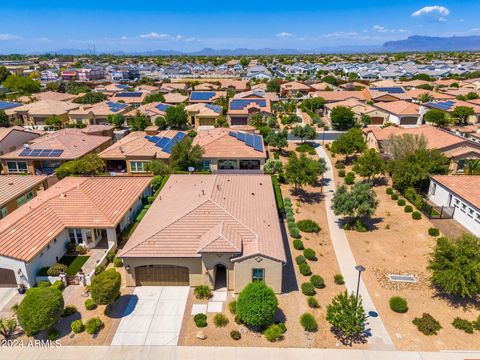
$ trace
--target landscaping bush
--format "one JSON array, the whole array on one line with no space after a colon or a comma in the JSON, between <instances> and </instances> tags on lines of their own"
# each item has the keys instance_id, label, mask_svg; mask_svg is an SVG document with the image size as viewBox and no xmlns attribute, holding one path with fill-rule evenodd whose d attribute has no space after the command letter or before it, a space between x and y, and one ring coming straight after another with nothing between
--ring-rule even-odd
<instances>
[{"instance_id":1,"label":"landscaping bush","mask_svg":"<svg viewBox=\"0 0 480 360\"><path fill-rule=\"evenodd\" d=\"M228 307L231 314L234 315L236 314L236 301L234 300L230 302L229 301Z\"/></svg>"},{"instance_id":2,"label":"landscaping bush","mask_svg":"<svg viewBox=\"0 0 480 360\"><path fill-rule=\"evenodd\" d=\"M17 311L18 322L28 336L32 336L42 330L49 328L55 324L63 313L64 307L64 301L62 292L57 289L50 287L44 288L30 288L26 293L19 305Z\"/></svg>"},{"instance_id":3,"label":"landscaping bush","mask_svg":"<svg viewBox=\"0 0 480 360\"><path fill-rule=\"evenodd\" d=\"M293 240L293 245L294 249L299 250L303 250L304 248L303 242L302 241L297 239L298 240Z\"/></svg>"},{"instance_id":4,"label":"landscaping bush","mask_svg":"<svg viewBox=\"0 0 480 360\"><path fill-rule=\"evenodd\" d=\"M400 206L404 206L406 205L406 201L404 199L400 199L397 201L397 205Z\"/></svg>"},{"instance_id":5,"label":"landscaping bush","mask_svg":"<svg viewBox=\"0 0 480 360\"><path fill-rule=\"evenodd\" d=\"M412 219L416 220L420 220L422 217L420 212L416 211L415 210L412 214Z\"/></svg>"},{"instance_id":6,"label":"landscaping bush","mask_svg":"<svg viewBox=\"0 0 480 360\"><path fill-rule=\"evenodd\" d=\"M213 296L212 291L208 286L204 285L198 285L200 286L196 286L194 290L194 294L197 299L208 299L212 297Z\"/></svg>"},{"instance_id":7,"label":"landscaping bush","mask_svg":"<svg viewBox=\"0 0 480 360\"><path fill-rule=\"evenodd\" d=\"M407 300L399 296L395 296L390 298L389 303L391 310L398 313L406 313L408 310L408 305Z\"/></svg>"},{"instance_id":8,"label":"landscaping bush","mask_svg":"<svg viewBox=\"0 0 480 360\"><path fill-rule=\"evenodd\" d=\"M85 329L85 327L81 320L79 319L80 320L76 320L71 323L71 331L75 334L77 334L83 332Z\"/></svg>"},{"instance_id":9,"label":"landscaping bush","mask_svg":"<svg viewBox=\"0 0 480 360\"><path fill-rule=\"evenodd\" d=\"M86 310L94 310L97 306L97 305L92 299L88 299L84 302Z\"/></svg>"},{"instance_id":10,"label":"landscaping bush","mask_svg":"<svg viewBox=\"0 0 480 360\"><path fill-rule=\"evenodd\" d=\"M342 178L343 178L347 175L346 174L345 170L339 170L338 172L338 176Z\"/></svg>"},{"instance_id":11,"label":"landscaping bush","mask_svg":"<svg viewBox=\"0 0 480 360\"><path fill-rule=\"evenodd\" d=\"M428 234L433 237L439 236L440 234L439 229L434 227L432 227L428 229Z\"/></svg>"},{"instance_id":12,"label":"landscaping bush","mask_svg":"<svg viewBox=\"0 0 480 360\"><path fill-rule=\"evenodd\" d=\"M41 288L51 287L53 285L48 281L42 281L38 283L38 287Z\"/></svg>"},{"instance_id":13,"label":"landscaping bush","mask_svg":"<svg viewBox=\"0 0 480 360\"><path fill-rule=\"evenodd\" d=\"M280 189L278 177L273 175L272 177L271 177L275 195L277 207L280 214L282 214L284 211L284 202L282 198L281 190Z\"/></svg>"},{"instance_id":14,"label":"landscaping bush","mask_svg":"<svg viewBox=\"0 0 480 360\"><path fill-rule=\"evenodd\" d=\"M304 257L309 260L313 261L316 260L316 254L314 250L310 248L308 248L303 251L303 253Z\"/></svg>"},{"instance_id":15,"label":"landscaping bush","mask_svg":"<svg viewBox=\"0 0 480 360\"><path fill-rule=\"evenodd\" d=\"M309 307L314 308L319 308L320 306L316 298L312 296L311 296L307 298L307 302Z\"/></svg>"},{"instance_id":16,"label":"landscaping bush","mask_svg":"<svg viewBox=\"0 0 480 360\"><path fill-rule=\"evenodd\" d=\"M197 327L201 328L207 326L207 317L205 314L201 313L194 315L194 321Z\"/></svg>"},{"instance_id":17,"label":"landscaping bush","mask_svg":"<svg viewBox=\"0 0 480 360\"><path fill-rule=\"evenodd\" d=\"M64 288L65 287L63 281L61 280L56 280L51 286L54 288L60 290L61 292Z\"/></svg>"},{"instance_id":18,"label":"landscaping bush","mask_svg":"<svg viewBox=\"0 0 480 360\"><path fill-rule=\"evenodd\" d=\"M399 195L395 193L391 194L391 199L395 201L397 201L399 199Z\"/></svg>"},{"instance_id":19,"label":"landscaping bush","mask_svg":"<svg viewBox=\"0 0 480 360\"><path fill-rule=\"evenodd\" d=\"M215 326L218 327L225 327L229 322L228 318L222 313L218 313L214 315L213 321Z\"/></svg>"},{"instance_id":20,"label":"landscaping bush","mask_svg":"<svg viewBox=\"0 0 480 360\"><path fill-rule=\"evenodd\" d=\"M306 261L306 260L304 256L300 255L296 257L295 260L297 265L299 265L307 262Z\"/></svg>"},{"instance_id":21,"label":"landscaping bush","mask_svg":"<svg viewBox=\"0 0 480 360\"><path fill-rule=\"evenodd\" d=\"M73 305L67 305L69 306L65 306L62 316L63 317L67 317L72 315L76 313L77 312L77 308Z\"/></svg>"},{"instance_id":22,"label":"landscaping bush","mask_svg":"<svg viewBox=\"0 0 480 360\"><path fill-rule=\"evenodd\" d=\"M86 321L85 325L85 329L88 334L92 335L96 334L102 329L103 325L103 323L99 317L95 317Z\"/></svg>"},{"instance_id":23,"label":"landscaping bush","mask_svg":"<svg viewBox=\"0 0 480 360\"><path fill-rule=\"evenodd\" d=\"M83 255L87 253L87 249L82 245L77 245L75 248L75 250L79 255Z\"/></svg>"},{"instance_id":24,"label":"landscaping bush","mask_svg":"<svg viewBox=\"0 0 480 360\"><path fill-rule=\"evenodd\" d=\"M241 338L241 333L237 330L232 330L230 333L230 337L234 340L240 340Z\"/></svg>"},{"instance_id":25,"label":"landscaping bush","mask_svg":"<svg viewBox=\"0 0 480 360\"><path fill-rule=\"evenodd\" d=\"M303 263L299 265L299 270L302 275L307 276L311 275L311 270L310 266L307 263Z\"/></svg>"},{"instance_id":26,"label":"landscaping bush","mask_svg":"<svg viewBox=\"0 0 480 360\"><path fill-rule=\"evenodd\" d=\"M278 300L273 290L262 281L256 281L248 284L239 294L236 307L236 313L241 321L247 325L257 327L259 327L271 321L278 308Z\"/></svg>"},{"instance_id":27,"label":"landscaping bush","mask_svg":"<svg viewBox=\"0 0 480 360\"><path fill-rule=\"evenodd\" d=\"M294 226L294 227L289 228L289 232L291 237L296 238L300 238L300 232L298 228L299 227Z\"/></svg>"},{"instance_id":28,"label":"landscaping bush","mask_svg":"<svg viewBox=\"0 0 480 360\"><path fill-rule=\"evenodd\" d=\"M113 261L116 255L116 252L112 250L113 251L109 251L106 256L106 259L109 263Z\"/></svg>"},{"instance_id":29,"label":"landscaping bush","mask_svg":"<svg viewBox=\"0 0 480 360\"><path fill-rule=\"evenodd\" d=\"M316 288L320 289L325 288L325 283L323 278L319 275L312 275L310 279L311 284Z\"/></svg>"},{"instance_id":30,"label":"landscaping bush","mask_svg":"<svg viewBox=\"0 0 480 360\"><path fill-rule=\"evenodd\" d=\"M117 298L120 294L121 279L121 275L114 269L110 269L105 271L94 277L93 277L90 288L92 299L96 304L103 305L107 305L113 303Z\"/></svg>"},{"instance_id":31,"label":"landscaping bush","mask_svg":"<svg viewBox=\"0 0 480 360\"><path fill-rule=\"evenodd\" d=\"M342 274L335 274L334 277L334 283L338 285L343 285L345 283L344 278Z\"/></svg>"},{"instance_id":32,"label":"landscaping bush","mask_svg":"<svg viewBox=\"0 0 480 360\"><path fill-rule=\"evenodd\" d=\"M389 186L386 190L386 194L391 195L393 194L393 189L390 187Z\"/></svg>"},{"instance_id":33,"label":"landscaping bush","mask_svg":"<svg viewBox=\"0 0 480 360\"><path fill-rule=\"evenodd\" d=\"M431 315L427 313L423 313L422 317L417 317L411 322L418 327L416 328L425 335L429 336L432 335L437 335L439 331L442 327L438 321L434 319Z\"/></svg>"},{"instance_id":34,"label":"landscaping bush","mask_svg":"<svg viewBox=\"0 0 480 360\"><path fill-rule=\"evenodd\" d=\"M406 205L404 208L404 212L407 213L412 213L413 211L413 207L410 205Z\"/></svg>"},{"instance_id":35,"label":"landscaping bush","mask_svg":"<svg viewBox=\"0 0 480 360\"><path fill-rule=\"evenodd\" d=\"M123 265L123 260L119 258L115 257L113 260L113 263L115 267L122 267Z\"/></svg>"},{"instance_id":36,"label":"landscaping bush","mask_svg":"<svg viewBox=\"0 0 480 360\"><path fill-rule=\"evenodd\" d=\"M283 338L284 330L282 327L276 324L271 324L263 333L266 338L269 342L275 342Z\"/></svg>"},{"instance_id":37,"label":"landscaping bush","mask_svg":"<svg viewBox=\"0 0 480 360\"><path fill-rule=\"evenodd\" d=\"M314 155L316 154L315 149L312 145L304 143L303 144L297 145L295 150L298 152L303 153L301 152L306 152L310 155Z\"/></svg>"},{"instance_id":38,"label":"landscaping bush","mask_svg":"<svg viewBox=\"0 0 480 360\"><path fill-rule=\"evenodd\" d=\"M355 174L352 172L348 172L350 173L347 173L344 179L345 184L348 185L353 185L355 182Z\"/></svg>"},{"instance_id":39,"label":"landscaping bush","mask_svg":"<svg viewBox=\"0 0 480 360\"><path fill-rule=\"evenodd\" d=\"M302 220L297 222L296 224L300 231L307 233L318 233L321 229L319 225L315 221L307 219L308 220Z\"/></svg>"},{"instance_id":40,"label":"landscaping bush","mask_svg":"<svg viewBox=\"0 0 480 360\"><path fill-rule=\"evenodd\" d=\"M60 333L58 329L54 328L50 328L49 330L48 328L47 336L50 341L54 341L58 339L60 335Z\"/></svg>"},{"instance_id":41,"label":"landscaping bush","mask_svg":"<svg viewBox=\"0 0 480 360\"><path fill-rule=\"evenodd\" d=\"M56 263L54 264L48 268L47 273L48 276L59 276L61 272L66 272L67 268L66 264Z\"/></svg>"},{"instance_id":42,"label":"landscaping bush","mask_svg":"<svg viewBox=\"0 0 480 360\"><path fill-rule=\"evenodd\" d=\"M474 326L473 322L468 321L468 320L457 317L453 320L452 325L457 329L462 330L467 333L469 334L473 334L474 330Z\"/></svg>"},{"instance_id":43,"label":"landscaping bush","mask_svg":"<svg viewBox=\"0 0 480 360\"><path fill-rule=\"evenodd\" d=\"M315 332L318 330L318 326L317 322L314 317L314 316L309 313L304 313L300 318L300 322L306 332Z\"/></svg>"},{"instance_id":44,"label":"landscaping bush","mask_svg":"<svg viewBox=\"0 0 480 360\"><path fill-rule=\"evenodd\" d=\"M423 197L413 188L407 188L404 194L405 198L415 205L419 209L423 207L424 201Z\"/></svg>"},{"instance_id":45,"label":"landscaping bush","mask_svg":"<svg viewBox=\"0 0 480 360\"><path fill-rule=\"evenodd\" d=\"M316 294L316 292L314 286L309 282L305 282L307 283L302 283L301 286L302 293L307 296L312 296Z\"/></svg>"},{"instance_id":46,"label":"landscaping bush","mask_svg":"<svg viewBox=\"0 0 480 360\"><path fill-rule=\"evenodd\" d=\"M105 271L106 267L105 265L99 265L95 267L95 275L98 275Z\"/></svg>"},{"instance_id":47,"label":"landscaping bush","mask_svg":"<svg viewBox=\"0 0 480 360\"><path fill-rule=\"evenodd\" d=\"M338 160L337 162L336 160L335 167L335 168L339 170L344 169L345 169L345 163L342 161Z\"/></svg>"}]
</instances>

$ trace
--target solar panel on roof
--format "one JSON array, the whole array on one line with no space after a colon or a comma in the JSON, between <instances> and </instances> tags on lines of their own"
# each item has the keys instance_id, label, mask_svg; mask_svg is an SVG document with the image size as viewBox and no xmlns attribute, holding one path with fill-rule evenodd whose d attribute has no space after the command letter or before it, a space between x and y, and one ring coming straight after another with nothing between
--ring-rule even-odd
<instances>
[{"instance_id":1,"label":"solar panel on roof","mask_svg":"<svg viewBox=\"0 0 480 360\"><path fill-rule=\"evenodd\" d=\"M58 157L62 154L64 150L60 149L32 149L28 148L30 149L25 149L20 152L19 156L26 157Z\"/></svg>"},{"instance_id":2,"label":"solar panel on roof","mask_svg":"<svg viewBox=\"0 0 480 360\"><path fill-rule=\"evenodd\" d=\"M32 150L30 149L25 149L21 151L19 155L20 156L29 156L29 154L30 154Z\"/></svg>"},{"instance_id":3,"label":"solar panel on roof","mask_svg":"<svg viewBox=\"0 0 480 360\"><path fill-rule=\"evenodd\" d=\"M5 110L17 107L23 105L18 103L12 102L6 102L0 101L0 110Z\"/></svg>"},{"instance_id":4,"label":"solar panel on roof","mask_svg":"<svg viewBox=\"0 0 480 360\"><path fill-rule=\"evenodd\" d=\"M157 141L155 145L158 147L163 148L170 140L171 142L171 139L167 137L164 137L162 138L158 141Z\"/></svg>"},{"instance_id":5,"label":"solar panel on roof","mask_svg":"<svg viewBox=\"0 0 480 360\"><path fill-rule=\"evenodd\" d=\"M378 88L374 88L374 90L381 91L381 92L385 92L389 93L394 94L404 93L405 92L402 88L396 87L382 87Z\"/></svg>"},{"instance_id":6,"label":"solar panel on roof","mask_svg":"<svg viewBox=\"0 0 480 360\"><path fill-rule=\"evenodd\" d=\"M128 89L129 87L127 85L121 84L117 84L116 87L122 89Z\"/></svg>"},{"instance_id":7,"label":"solar panel on roof","mask_svg":"<svg viewBox=\"0 0 480 360\"><path fill-rule=\"evenodd\" d=\"M165 111L171 106L166 104L161 103L159 104L158 104L154 107L157 109L161 111Z\"/></svg>"},{"instance_id":8,"label":"solar panel on roof","mask_svg":"<svg viewBox=\"0 0 480 360\"><path fill-rule=\"evenodd\" d=\"M205 101L210 99L215 96L216 93L214 92L200 92L192 91L190 98L191 100L198 101Z\"/></svg>"},{"instance_id":9,"label":"solar panel on roof","mask_svg":"<svg viewBox=\"0 0 480 360\"><path fill-rule=\"evenodd\" d=\"M241 141L245 142L246 137L244 136L247 134L239 132L237 135L237 139Z\"/></svg>"},{"instance_id":10,"label":"solar panel on roof","mask_svg":"<svg viewBox=\"0 0 480 360\"><path fill-rule=\"evenodd\" d=\"M204 106L208 107L207 108L217 113L221 113L223 109L222 108L221 106L210 104L208 104Z\"/></svg>"},{"instance_id":11,"label":"solar panel on roof","mask_svg":"<svg viewBox=\"0 0 480 360\"><path fill-rule=\"evenodd\" d=\"M259 135L253 135L254 137L254 142L253 146L256 151L263 152L263 138Z\"/></svg>"},{"instance_id":12,"label":"solar panel on roof","mask_svg":"<svg viewBox=\"0 0 480 360\"><path fill-rule=\"evenodd\" d=\"M50 153L50 157L59 157L63 152L63 150L57 149L59 150L54 150Z\"/></svg>"},{"instance_id":13,"label":"solar panel on roof","mask_svg":"<svg viewBox=\"0 0 480 360\"><path fill-rule=\"evenodd\" d=\"M254 143L254 139L253 135L249 134L246 134L246 138L245 142L248 146L253 147Z\"/></svg>"},{"instance_id":14,"label":"solar panel on roof","mask_svg":"<svg viewBox=\"0 0 480 360\"><path fill-rule=\"evenodd\" d=\"M162 138L157 136L153 135L155 136L151 136L149 140L151 142L157 143L157 142Z\"/></svg>"},{"instance_id":15,"label":"solar panel on roof","mask_svg":"<svg viewBox=\"0 0 480 360\"><path fill-rule=\"evenodd\" d=\"M236 132L229 131L229 133L228 134L233 137L237 138L238 133Z\"/></svg>"},{"instance_id":16,"label":"solar panel on roof","mask_svg":"<svg viewBox=\"0 0 480 360\"><path fill-rule=\"evenodd\" d=\"M176 144L182 140L185 136L185 134L183 133L178 133L163 147L163 151L169 153L171 153L171 148Z\"/></svg>"},{"instance_id":17,"label":"solar panel on roof","mask_svg":"<svg viewBox=\"0 0 480 360\"><path fill-rule=\"evenodd\" d=\"M115 112L117 112L127 107L128 106L127 104L117 103L109 101L108 103L107 101L107 106L109 107L110 111Z\"/></svg>"},{"instance_id":18,"label":"solar panel on roof","mask_svg":"<svg viewBox=\"0 0 480 360\"><path fill-rule=\"evenodd\" d=\"M148 140L150 140L151 136L149 135L145 135L144 138Z\"/></svg>"},{"instance_id":19,"label":"solar panel on roof","mask_svg":"<svg viewBox=\"0 0 480 360\"><path fill-rule=\"evenodd\" d=\"M119 97L141 97L143 93L141 92L124 92L122 93L118 93L114 96Z\"/></svg>"},{"instance_id":20,"label":"solar panel on roof","mask_svg":"<svg viewBox=\"0 0 480 360\"><path fill-rule=\"evenodd\" d=\"M249 104L254 103L259 106L264 107L266 106L266 100L258 99L236 99L231 101L230 105L230 109L233 110L242 110L249 105Z\"/></svg>"},{"instance_id":21,"label":"solar panel on roof","mask_svg":"<svg viewBox=\"0 0 480 360\"><path fill-rule=\"evenodd\" d=\"M453 101L448 100L450 101L438 102L432 103L428 103L427 106L431 107L445 111L447 111L456 103Z\"/></svg>"}]
</instances>

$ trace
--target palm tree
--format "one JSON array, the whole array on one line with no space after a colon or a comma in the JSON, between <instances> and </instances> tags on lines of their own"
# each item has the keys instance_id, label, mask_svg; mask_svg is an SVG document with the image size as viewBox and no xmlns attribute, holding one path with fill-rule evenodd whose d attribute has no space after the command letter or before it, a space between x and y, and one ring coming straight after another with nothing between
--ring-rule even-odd
<instances>
[{"instance_id":1,"label":"palm tree","mask_svg":"<svg viewBox=\"0 0 480 360\"><path fill-rule=\"evenodd\" d=\"M468 159L465 166L464 173L467 175L480 175L480 159Z\"/></svg>"}]
</instances>

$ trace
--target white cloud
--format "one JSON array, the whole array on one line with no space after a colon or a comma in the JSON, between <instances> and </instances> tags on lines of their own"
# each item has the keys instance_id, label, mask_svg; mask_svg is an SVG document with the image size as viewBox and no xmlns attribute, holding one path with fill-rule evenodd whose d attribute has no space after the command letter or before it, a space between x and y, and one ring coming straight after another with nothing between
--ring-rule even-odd
<instances>
[{"instance_id":1,"label":"white cloud","mask_svg":"<svg viewBox=\"0 0 480 360\"><path fill-rule=\"evenodd\" d=\"M186 37L182 35L175 35L175 36L167 34L161 34L154 32L150 32L152 33L138 35L141 38L146 39L150 39L164 41L179 41L190 42L196 40L196 38L192 37Z\"/></svg>"},{"instance_id":2,"label":"white cloud","mask_svg":"<svg viewBox=\"0 0 480 360\"><path fill-rule=\"evenodd\" d=\"M379 25L374 25L373 28L374 31L381 32L385 32L388 30L384 27Z\"/></svg>"},{"instance_id":3,"label":"white cloud","mask_svg":"<svg viewBox=\"0 0 480 360\"><path fill-rule=\"evenodd\" d=\"M380 33L405 33L409 32L408 30L400 28L401 29L388 29L383 26L378 25L374 25L372 28L373 31Z\"/></svg>"},{"instance_id":4,"label":"white cloud","mask_svg":"<svg viewBox=\"0 0 480 360\"><path fill-rule=\"evenodd\" d=\"M281 32L277 34L276 33L276 37L284 38L288 38L293 36L294 35L288 32Z\"/></svg>"},{"instance_id":5,"label":"white cloud","mask_svg":"<svg viewBox=\"0 0 480 360\"><path fill-rule=\"evenodd\" d=\"M0 34L0 41L18 40L22 39L21 38L20 36L9 34Z\"/></svg>"},{"instance_id":6,"label":"white cloud","mask_svg":"<svg viewBox=\"0 0 480 360\"><path fill-rule=\"evenodd\" d=\"M426 6L412 13L412 17L417 17L428 16L437 18L440 21L446 21L445 17L449 15L450 14L450 10L443 6L436 5L432 6Z\"/></svg>"}]
</instances>

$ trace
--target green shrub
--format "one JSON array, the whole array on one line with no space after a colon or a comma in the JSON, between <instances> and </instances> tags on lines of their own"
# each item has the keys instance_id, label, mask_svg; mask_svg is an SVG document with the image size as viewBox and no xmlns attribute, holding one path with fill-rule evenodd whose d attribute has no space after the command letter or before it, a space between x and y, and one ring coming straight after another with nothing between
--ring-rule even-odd
<instances>
[{"instance_id":1,"label":"green shrub","mask_svg":"<svg viewBox=\"0 0 480 360\"><path fill-rule=\"evenodd\" d=\"M297 222L296 224L300 231L307 233L318 233L321 229L319 225L315 221L307 219L308 220L302 220Z\"/></svg>"},{"instance_id":2,"label":"green shrub","mask_svg":"<svg viewBox=\"0 0 480 360\"><path fill-rule=\"evenodd\" d=\"M304 313L300 318L300 322L306 332L315 332L318 330L318 326L317 322L312 314L308 313Z\"/></svg>"},{"instance_id":3,"label":"green shrub","mask_svg":"<svg viewBox=\"0 0 480 360\"><path fill-rule=\"evenodd\" d=\"M112 303L119 297L120 293L121 279L121 275L114 269L110 269L105 271L94 277L93 277L90 288L92 299L96 304L103 305L107 305Z\"/></svg>"},{"instance_id":4,"label":"green shrub","mask_svg":"<svg viewBox=\"0 0 480 360\"><path fill-rule=\"evenodd\" d=\"M311 284L316 288L320 289L325 288L325 283L323 278L319 275L312 275L310 279Z\"/></svg>"},{"instance_id":5,"label":"green shrub","mask_svg":"<svg viewBox=\"0 0 480 360\"><path fill-rule=\"evenodd\" d=\"M282 327L276 324L271 324L263 333L266 338L269 342L275 342L283 338L283 336L284 332Z\"/></svg>"},{"instance_id":6,"label":"green shrub","mask_svg":"<svg viewBox=\"0 0 480 360\"><path fill-rule=\"evenodd\" d=\"M399 296L394 296L389 299L389 304L392 311L399 313L406 313L408 310L408 305L407 300Z\"/></svg>"},{"instance_id":7,"label":"green shrub","mask_svg":"<svg viewBox=\"0 0 480 360\"><path fill-rule=\"evenodd\" d=\"M200 328L205 327L208 325L207 322L207 317L205 314L201 313L194 315L194 321L196 325L196 326Z\"/></svg>"},{"instance_id":8,"label":"green shrub","mask_svg":"<svg viewBox=\"0 0 480 360\"><path fill-rule=\"evenodd\" d=\"M393 194L393 189L391 187L387 187L389 188L386 188L386 194L391 195Z\"/></svg>"},{"instance_id":9,"label":"green shrub","mask_svg":"<svg viewBox=\"0 0 480 360\"><path fill-rule=\"evenodd\" d=\"M303 253L304 257L309 260L313 261L316 260L316 254L314 250L310 248L308 248L303 251Z\"/></svg>"},{"instance_id":10,"label":"green shrub","mask_svg":"<svg viewBox=\"0 0 480 360\"><path fill-rule=\"evenodd\" d=\"M312 308L319 308L320 306L316 298L312 296L311 296L307 298L307 302L309 307Z\"/></svg>"},{"instance_id":11,"label":"green shrub","mask_svg":"<svg viewBox=\"0 0 480 360\"><path fill-rule=\"evenodd\" d=\"M334 277L334 283L338 285L343 285L345 283L344 278L342 274L335 274Z\"/></svg>"},{"instance_id":12,"label":"green shrub","mask_svg":"<svg viewBox=\"0 0 480 360\"><path fill-rule=\"evenodd\" d=\"M152 204L154 202L155 198L155 196L148 196L147 199L148 204Z\"/></svg>"},{"instance_id":13,"label":"green shrub","mask_svg":"<svg viewBox=\"0 0 480 360\"><path fill-rule=\"evenodd\" d=\"M61 292L64 288L65 287L63 281L61 280L56 280L51 286L54 288L60 290Z\"/></svg>"},{"instance_id":14,"label":"green shrub","mask_svg":"<svg viewBox=\"0 0 480 360\"><path fill-rule=\"evenodd\" d=\"M57 322L63 313L64 309L64 301L62 292L57 289L50 287L40 288L31 288L27 291L19 305L17 311L17 318L20 325L28 336L32 336L40 331L51 327Z\"/></svg>"},{"instance_id":15,"label":"green shrub","mask_svg":"<svg viewBox=\"0 0 480 360\"><path fill-rule=\"evenodd\" d=\"M344 169L345 169L345 163L342 161L338 160L337 162L336 160L335 167L335 168L339 170Z\"/></svg>"},{"instance_id":16,"label":"green shrub","mask_svg":"<svg viewBox=\"0 0 480 360\"><path fill-rule=\"evenodd\" d=\"M473 334L474 330L474 326L473 322L468 321L468 320L457 317L453 320L452 325L457 329L462 330L467 333L469 334Z\"/></svg>"},{"instance_id":17,"label":"green shrub","mask_svg":"<svg viewBox=\"0 0 480 360\"><path fill-rule=\"evenodd\" d=\"M395 201L397 201L399 198L398 194L394 193L391 195L391 199Z\"/></svg>"},{"instance_id":18,"label":"green shrub","mask_svg":"<svg viewBox=\"0 0 480 360\"><path fill-rule=\"evenodd\" d=\"M416 220L420 220L422 217L420 212L416 211L415 210L412 214L412 219Z\"/></svg>"},{"instance_id":19,"label":"green shrub","mask_svg":"<svg viewBox=\"0 0 480 360\"><path fill-rule=\"evenodd\" d=\"M310 266L306 263L301 263L299 266L299 270L302 275L307 276L311 275L311 270Z\"/></svg>"},{"instance_id":20,"label":"green shrub","mask_svg":"<svg viewBox=\"0 0 480 360\"><path fill-rule=\"evenodd\" d=\"M347 175L346 174L345 170L339 170L338 172L338 176L342 178L343 178Z\"/></svg>"},{"instance_id":21,"label":"green shrub","mask_svg":"<svg viewBox=\"0 0 480 360\"><path fill-rule=\"evenodd\" d=\"M104 324L103 323L99 317L95 317L86 321L85 325L85 329L88 334L93 335L98 333L102 328Z\"/></svg>"},{"instance_id":22,"label":"green shrub","mask_svg":"<svg viewBox=\"0 0 480 360\"><path fill-rule=\"evenodd\" d=\"M428 336L433 335L437 335L440 330L442 327L439 322L435 319L429 314L427 313L423 313L422 317L417 317L411 322L415 325L416 325L418 330L424 334Z\"/></svg>"},{"instance_id":23,"label":"green shrub","mask_svg":"<svg viewBox=\"0 0 480 360\"><path fill-rule=\"evenodd\" d=\"M218 313L214 315L213 321L215 326L218 327L225 327L229 322L228 318L222 313Z\"/></svg>"},{"instance_id":24,"label":"green shrub","mask_svg":"<svg viewBox=\"0 0 480 360\"><path fill-rule=\"evenodd\" d=\"M293 240L293 245L294 249L298 250L302 250L304 249L304 245L302 241L297 239L295 240Z\"/></svg>"},{"instance_id":25,"label":"green shrub","mask_svg":"<svg viewBox=\"0 0 480 360\"><path fill-rule=\"evenodd\" d=\"M407 188L404 194L405 198L415 205L419 209L423 207L424 201L423 197L413 188Z\"/></svg>"},{"instance_id":26,"label":"green shrub","mask_svg":"<svg viewBox=\"0 0 480 360\"><path fill-rule=\"evenodd\" d=\"M54 264L48 268L47 273L48 276L55 276L55 277L60 275L60 273L65 272L66 274L67 268L66 264L56 263Z\"/></svg>"},{"instance_id":27,"label":"green shrub","mask_svg":"<svg viewBox=\"0 0 480 360\"><path fill-rule=\"evenodd\" d=\"M76 313L77 313L77 308L73 305L67 305L69 306L65 306L62 316L63 317L67 317L72 315Z\"/></svg>"},{"instance_id":28,"label":"green shrub","mask_svg":"<svg viewBox=\"0 0 480 360\"><path fill-rule=\"evenodd\" d=\"M85 329L85 327L81 320L79 319L80 320L76 320L71 323L71 331L75 334L77 334L83 332Z\"/></svg>"},{"instance_id":29,"label":"green shrub","mask_svg":"<svg viewBox=\"0 0 480 360\"><path fill-rule=\"evenodd\" d=\"M113 251L109 251L106 256L106 259L109 263L113 261L116 255L116 252L112 250Z\"/></svg>"},{"instance_id":30,"label":"green shrub","mask_svg":"<svg viewBox=\"0 0 480 360\"><path fill-rule=\"evenodd\" d=\"M301 286L302 293L307 296L312 296L316 294L316 292L314 286L309 282L305 282L307 283L302 283Z\"/></svg>"},{"instance_id":31,"label":"green shrub","mask_svg":"<svg viewBox=\"0 0 480 360\"><path fill-rule=\"evenodd\" d=\"M404 206L406 205L406 201L404 199L400 199L397 201L397 205L400 206Z\"/></svg>"},{"instance_id":32,"label":"green shrub","mask_svg":"<svg viewBox=\"0 0 480 360\"><path fill-rule=\"evenodd\" d=\"M355 174L352 172L348 172L350 173L347 173L344 179L345 184L348 185L353 185L355 182Z\"/></svg>"},{"instance_id":33,"label":"green shrub","mask_svg":"<svg viewBox=\"0 0 480 360\"><path fill-rule=\"evenodd\" d=\"M208 299L212 297L213 296L212 291L208 286L204 285L198 285L200 286L196 286L194 290L194 294L197 299Z\"/></svg>"},{"instance_id":34,"label":"green shrub","mask_svg":"<svg viewBox=\"0 0 480 360\"><path fill-rule=\"evenodd\" d=\"M428 229L428 234L433 237L439 236L440 234L440 232L438 228L432 227Z\"/></svg>"},{"instance_id":35,"label":"green shrub","mask_svg":"<svg viewBox=\"0 0 480 360\"><path fill-rule=\"evenodd\" d=\"M296 257L295 260L297 265L299 265L307 262L306 261L306 260L304 256L300 255Z\"/></svg>"},{"instance_id":36,"label":"green shrub","mask_svg":"<svg viewBox=\"0 0 480 360\"><path fill-rule=\"evenodd\" d=\"M404 212L407 213L412 213L413 211L413 207L410 205L406 205L404 208Z\"/></svg>"},{"instance_id":37,"label":"green shrub","mask_svg":"<svg viewBox=\"0 0 480 360\"><path fill-rule=\"evenodd\" d=\"M230 336L233 340L237 340L236 341L241 339L241 333L237 330L233 330L230 332Z\"/></svg>"},{"instance_id":38,"label":"green shrub","mask_svg":"<svg viewBox=\"0 0 480 360\"><path fill-rule=\"evenodd\" d=\"M50 341L54 341L58 339L60 335L60 333L58 329L54 328L50 328L49 330L48 328L47 336Z\"/></svg>"},{"instance_id":39,"label":"green shrub","mask_svg":"<svg viewBox=\"0 0 480 360\"><path fill-rule=\"evenodd\" d=\"M92 310L96 309L97 305L92 299L88 299L84 302L86 310Z\"/></svg>"},{"instance_id":40,"label":"green shrub","mask_svg":"<svg viewBox=\"0 0 480 360\"><path fill-rule=\"evenodd\" d=\"M270 178L272 179L272 183L274 190L277 207L280 214L282 214L284 211L284 201L283 201L281 192L278 179L277 176L274 175Z\"/></svg>"},{"instance_id":41,"label":"green shrub","mask_svg":"<svg viewBox=\"0 0 480 360\"><path fill-rule=\"evenodd\" d=\"M98 275L105 271L106 267L105 265L99 265L95 267L95 275Z\"/></svg>"},{"instance_id":42,"label":"green shrub","mask_svg":"<svg viewBox=\"0 0 480 360\"><path fill-rule=\"evenodd\" d=\"M47 288L52 286L52 284L48 281L42 281L38 283L38 287L41 288Z\"/></svg>"},{"instance_id":43,"label":"green shrub","mask_svg":"<svg viewBox=\"0 0 480 360\"><path fill-rule=\"evenodd\" d=\"M117 267L122 267L123 265L123 260L119 258L115 257L113 261L114 266Z\"/></svg>"},{"instance_id":44,"label":"green shrub","mask_svg":"<svg viewBox=\"0 0 480 360\"><path fill-rule=\"evenodd\" d=\"M271 321L278 309L278 300L273 290L262 281L254 281L245 286L238 296L236 308L236 313L242 322L249 326L259 327Z\"/></svg>"},{"instance_id":45,"label":"green shrub","mask_svg":"<svg viewBox=\"0 0 480 360\"><path fill-rule=\"evenodd\" d=\"M236 314L236 301L234 300L230 302L229 301L228 307L231 314L234 315Z\"/></svg>"},{"instance_id":46,"label":"green shrub","mask_svg":"<svg viewBox=\"0 0 480 360\"><path fill-rule=\"evenodd\" d=\"M298 228L299 227L293 226L295 227L289 228L289 230L290 236L294 238L300 238L300 232Z\"/></svg>"}]
</instances>

